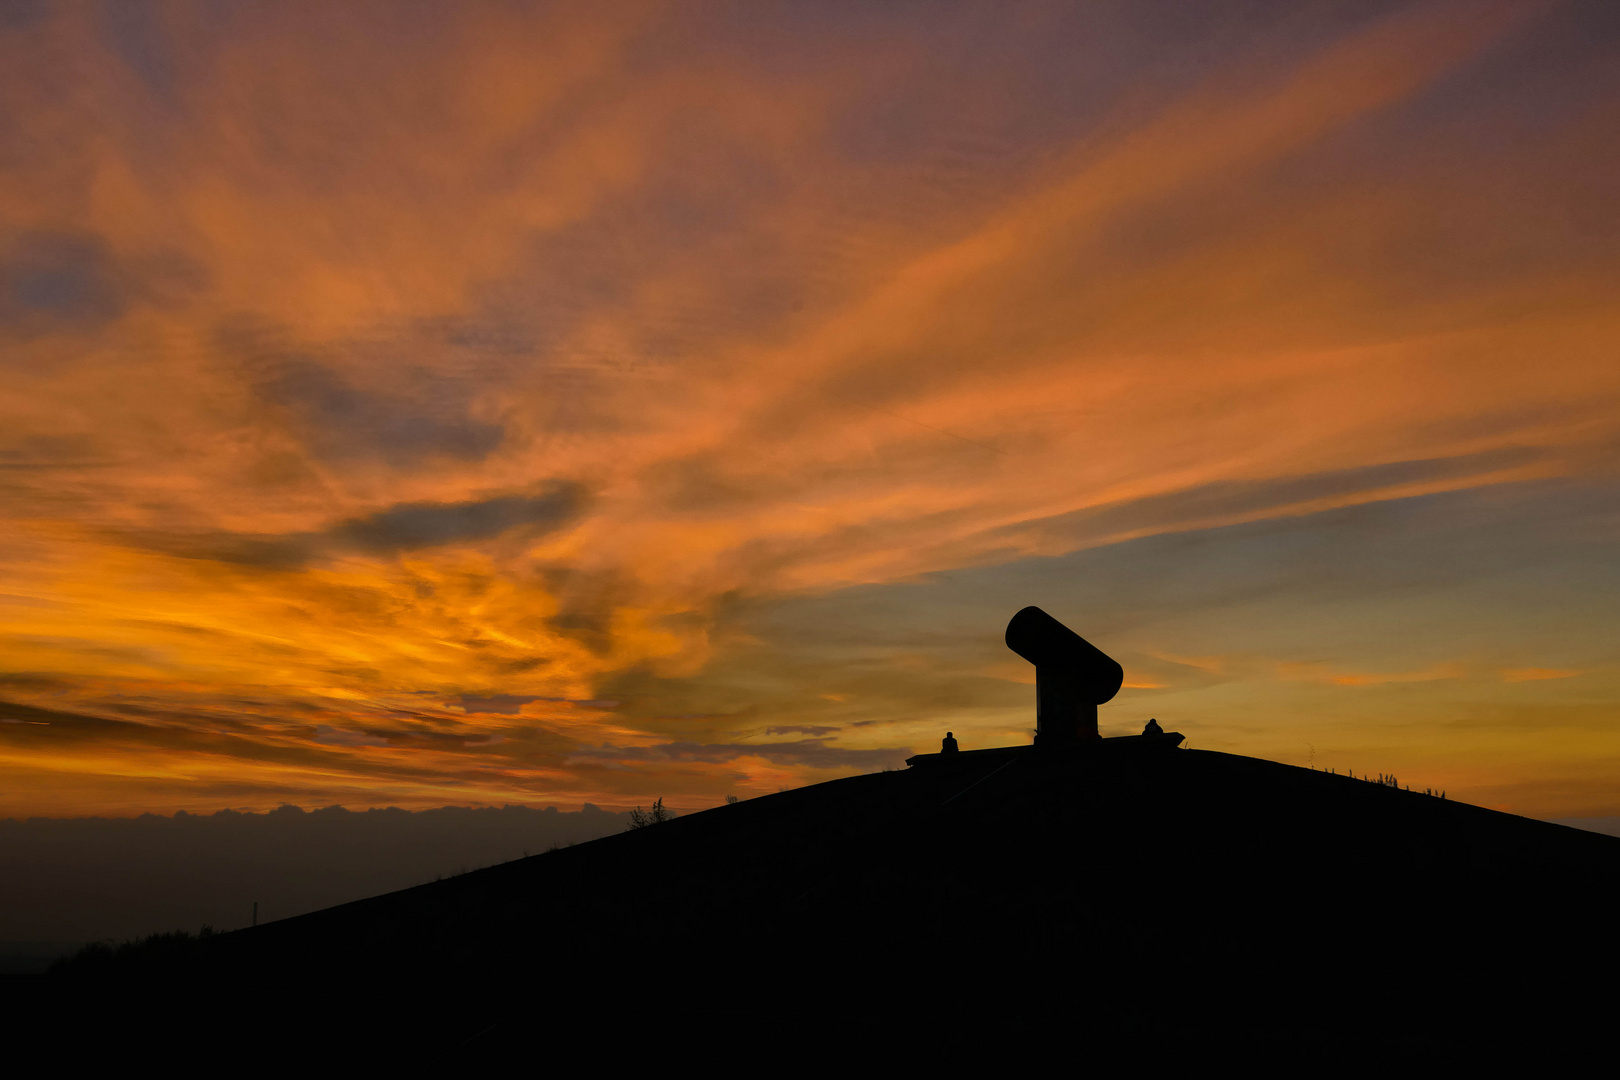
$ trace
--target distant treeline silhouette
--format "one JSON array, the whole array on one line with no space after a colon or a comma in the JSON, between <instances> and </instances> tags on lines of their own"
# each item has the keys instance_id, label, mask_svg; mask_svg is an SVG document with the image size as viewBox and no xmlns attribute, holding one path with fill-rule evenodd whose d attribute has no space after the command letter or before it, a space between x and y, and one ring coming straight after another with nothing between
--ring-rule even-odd
<instances>
[{"instance_id":1,"label":"distant treeline silhouette","mask_svg":"<svg viewBox=\"0 0 1620 1080\"><path fill-rule=\"evenodd\" d=\"M632 816L587 804L578 812L524 807L348 810L337 806L308 811L289 805L267 813L149 814L123 819L100 818L0 820L0 951L15 952L22 943L146 942L153 935L206 925L228 930L249 926L257 901L260 924L624 831Z\"/></svg>"},{"instance_id":2,"label":"distant treeline silhouette","mask_svg":"<svg viewBox=\"0 0 1620 1080\"><path fill-rule=\"evenodd\" d=\"M196 936L184 930L155 934L116 945L109 941L97 941L86 944L73 954L59 958L48 969L53 973L90 974L119 967L172 963L189 953L195 945L214 936L213 927L204 925Z\"/></svg>"},{"instance_id":3,"label":"distant treeline silhouette","mask_svg":"<svg viewBox=\"0 0 1620 1080\"><path fill-rule=\"evenodd\" d=\"M154 933L119 943L107 939L91 941L73 952L60 956L48 969L54 973L86 974L116 966L124 969L172 963L215 934L212 926L204 924L196 935L184 930ZM665 806L662 796L648 808L637 807L623 815L607 814L588 804L582 814L597 811L592 817L626 817L625 831L640 829L673 820L679 815ZM467 813L466 808L444 808L438 811L419 812L418 816L425 814ZM553 840L544 850L549 853L578 842L571 840L566 845ZM221 811L227 819L260 816ZM299 808L287 806L273 813L285 816ZM554 817L564 817L552 808L537 813ZM407 813L393 808L389 811L370 811L366 813ZM525 807L505 807L504 811L525 811ZM728 796L727 805L736 804L737 796ZM466 872L463 867L450 877ZM532 853L526 848L522 856L527 857ZM442 880L445 875L436 875L434 880ZM486 810L484 821L491 821Z\"/></svg>"}]
</instances>

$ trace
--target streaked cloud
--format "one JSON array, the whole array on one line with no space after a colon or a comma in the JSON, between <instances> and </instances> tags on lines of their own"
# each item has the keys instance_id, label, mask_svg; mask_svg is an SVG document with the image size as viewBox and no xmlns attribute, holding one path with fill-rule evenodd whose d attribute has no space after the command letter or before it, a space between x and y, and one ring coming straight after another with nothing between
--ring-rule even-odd
<instances>
[{"instance_id":1,"label":"streaked cloud","mask_svg":"<svg viewBox=\"0 0 1620 1080\"><path fill-rule=\"evenodd\" d=\"M1580 670L1550 668L1512 668L1503 670L1500 675L1505 682L1521 682L1568 678L1583 674Z\"/></svg>"},{"instance_id":2,"label":"streaked cloud","mask_svg":"<svg viewBox=\"0 0 1620 1080\"><path fill-rule=\"evenodd\" d=\"M1382 685L1392 683L1408 683L1463 678L1467 673L1464 665L1456 663L1445 663L1414 671L1380 672L1337 671L1323 664L1288 662L1279 665L1278 672L1280 678L1322 682L1345 687Z\"/></svg>"},{"instance_id":3,"label":"streaked cloud","mask_svg":"<svg viewBox=\"0 0 1620 1080\"><path fill-rule=\"evenodd\" d=\"M1225 719L1224 746L1275 753L1281 717L1364 709L1359 746L1390 730L1377 695L1491 692L1503 726L1536 687L1607 693L1591 615L1576 592L1503 583L1564 577L1614 532L1599 499L1620 464L1616 394L1616 66L1596 10L1575 5L1452 2L1232 10L1129 4L845 8L310 5L48 5L1 23L0 203L1 697L65 719L15 725L57 740L7 743L8 813L305 802L702 801L876 767L936 743L942 720L972 741L1024 737L1027 680L992 646L1006 612L1056 594L1117 639L1133 695ZM1470 577L1428 544L1475 542L1428 508L1453 505L1512 558ZM1515 784L1522 757L1479 735L1478 785ZM1398 650L1369 628L1377 615L1333 590L1352 580L1364 604L1412 618ZM1062 577L1089 551L1116 575L1082 596ZM1213 610L1265 622L1239 630L1203 620ZM1532 512L1570 523L1558 536L1525 525ZM1104 723L1140 724L1124 697ZM1449 716L1484 706L1425 698Z\"/></svg>"}]
</instances>

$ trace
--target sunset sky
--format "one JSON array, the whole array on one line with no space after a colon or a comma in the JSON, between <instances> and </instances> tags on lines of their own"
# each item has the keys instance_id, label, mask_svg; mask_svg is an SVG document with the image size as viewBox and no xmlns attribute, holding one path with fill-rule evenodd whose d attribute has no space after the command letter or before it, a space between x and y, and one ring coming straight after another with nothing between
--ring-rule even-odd
<instances>
[{"instance_id":1,"label":"sunset sky","mask_svg":"<svg viewBox=\"0 0 1620 1080\"><path fill-rule=\"evenodd\" d=\"M1533 817L1620 816L1620 4L1523 2L655 3L12 3L0 19L0 818L310 806L710 804L900 764L952 729L965 749L1029 741L1034 673L1000 639L1013 612L1037 603L1123 663L1127 687L1101 711L1103 734L1134 734L1150 716L1197 747L1372 774Z\"/></svg>"}]
</instances>

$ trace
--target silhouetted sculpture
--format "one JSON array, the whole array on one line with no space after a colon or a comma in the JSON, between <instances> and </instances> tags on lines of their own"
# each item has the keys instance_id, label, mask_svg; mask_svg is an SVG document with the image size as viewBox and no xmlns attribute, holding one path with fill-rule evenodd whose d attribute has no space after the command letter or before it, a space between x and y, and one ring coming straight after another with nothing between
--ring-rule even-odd
<instances>
[{"instance_id":1,"label":"silhouetted sculpture","mask_svg":"<svg viewBox=\"0 0 1620 1080\"><path fill-rule=\"evenodd\" d=\"M908 767L934 767L948 763L956 771L982 765L996 771L1032 753L1038 755L1085 747L1085 754L1157 754L1180 747L1185 738L1178 732L1165 732L1155 719L1149 720L1141 735L1102 739L1098 730L1097 707L1113 698L1123 686L1124 672L1122 666L1036 606L1021 609L1008 624L1005 635L1006 645L1036 666L1037 713L1034 746L995 747L961 751L952 732L947 732L937 753L919 754L906 759Z\"/></svg>"},{"instance_id":2,"label":"silhouetted sculpture","mask_svg":"<svg viewBox=\"0 0 1620 1080\"><path fill-rule=\"evenodd\" d=\"M1037 705L1036 746L1045 749L1057 749L1099 739L1096 707L1114 697L1122 686L1124 671L1119 664L1038 607L1030 606L1018 612L1009 623L1004 637L1008 647L1036 666Z\"/></svg>"}]
</instances>

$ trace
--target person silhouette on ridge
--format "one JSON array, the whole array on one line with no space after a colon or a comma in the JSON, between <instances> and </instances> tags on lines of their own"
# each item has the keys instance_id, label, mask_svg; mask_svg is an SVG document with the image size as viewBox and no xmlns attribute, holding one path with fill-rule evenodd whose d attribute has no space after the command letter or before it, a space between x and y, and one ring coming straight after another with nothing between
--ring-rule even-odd
<instances>
[{"instance_id":1,"label":"person silhouette on ridge","mask_svg":"<svg viewBox=\"0 0 1620 1080\"><path fill-rule=\"evenodd\" d=\"M942 747L940 752L943 754L950 754L959 752L959 747L956 739L954 738L953 733L948 731L942 742Z\"/></svg>"},{"instance_id":2,"label":"person silhouette on ridge","mask_svg":"<svg viewBox=\"0 0 1620 1080\"><path fill-rule=\"evenodd\" d=\"M1156 719L1150 718L1143 732L1143 736L1151 736L1163 734L1163 728L1157 723Z\"/></svg>"}]
</instances>

